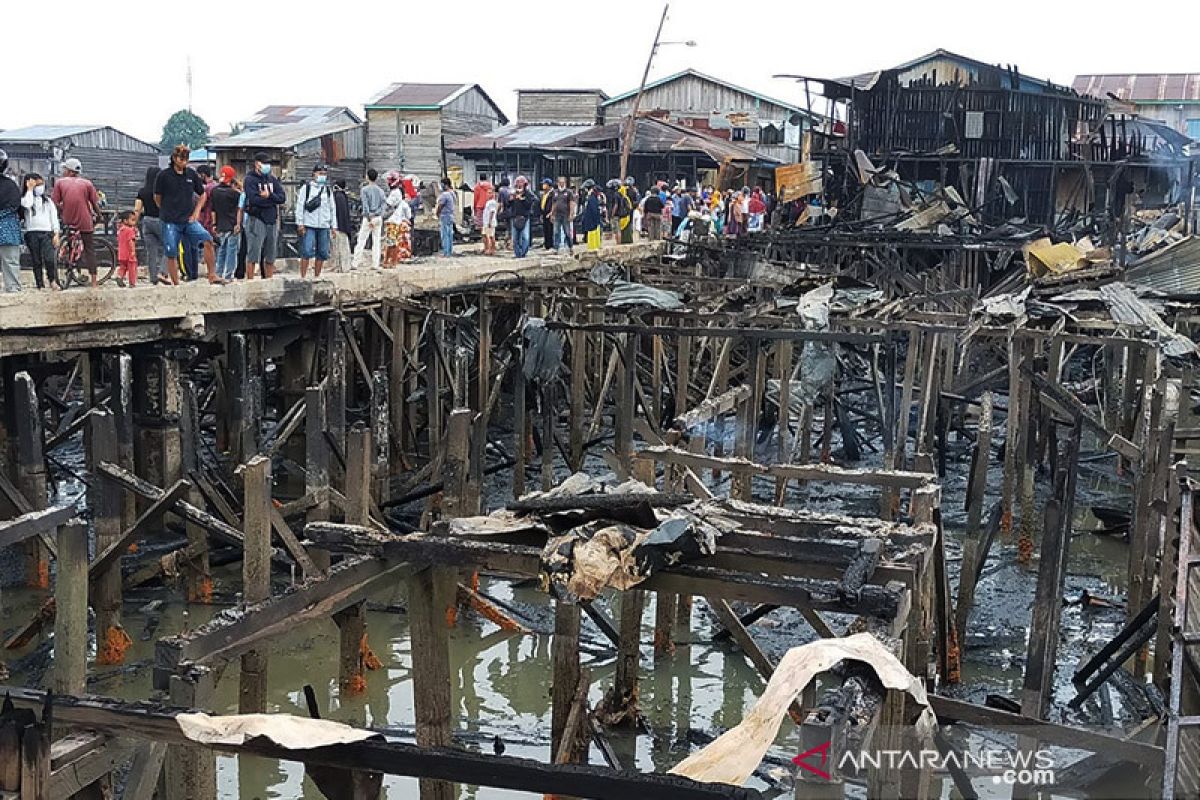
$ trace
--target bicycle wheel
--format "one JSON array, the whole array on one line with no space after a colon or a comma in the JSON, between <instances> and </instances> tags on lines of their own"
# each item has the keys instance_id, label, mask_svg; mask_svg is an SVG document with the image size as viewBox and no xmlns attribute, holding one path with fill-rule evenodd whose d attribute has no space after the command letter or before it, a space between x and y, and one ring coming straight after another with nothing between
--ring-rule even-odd
<instances>
[{"instance_id":1,"label":"bicycle wheel","mask_svg":"<svg viewBox=\"0 0 1200 800\"><path fill-rule=\"evenodd\" d=\"M98 281L101 285L111 279L115 274L118 262L116 248L111 242L98 238L95 242L95 251Z\"/></svg>"},{"instance_id":2,"label":"bicycle wheel","mask_svg":"<svg viewBox=\"0 0 1200 800\"><path fill-rule=\"evenodd\" d=\"M64 240L56 252L56 264L61 288L68 289L75 285L86 286L90 284L90 278L86 273L78 268L78 256L72 259L71 252L71 244L70 240Z\"/></svg>"}]
</instances>

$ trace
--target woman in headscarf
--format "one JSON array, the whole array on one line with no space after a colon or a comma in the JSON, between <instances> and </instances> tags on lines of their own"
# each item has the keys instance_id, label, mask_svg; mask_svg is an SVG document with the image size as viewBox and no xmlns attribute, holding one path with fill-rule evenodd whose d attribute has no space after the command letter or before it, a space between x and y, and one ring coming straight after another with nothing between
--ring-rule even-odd
<instances>
[{"instance_id":1,"label":"woman in headscarf","mask_svg":"<svg viewBox=\"0 0 1200 800\"><path fill-rule=\"evenodd\" d=\"M708 206L713 224L713 231L716 236L721 236L724 230L725 216L725 204L722 198L722 194L719 190L715 190L710 187Z\"/></svg>"},{"instance_id":2,"label":"woman in headscarf","mask_svg":"<svg viewBox=\"0 0 1200 800\"><path fill-rule=\"evenodd\" d=\"M603 221L604 208L602 192L592 179L587 179L583 185L583 189L587 192L581 219L581 228L585 235L588 250L599 250L601 245L601 229Z\"/></svg>"},{"instance_id":3,"label":"woman in headscarf","mask_svg":"<svg viewBox=\"0 0 1200 800\"><path fill-rule=\"evenodd\" d=\"M621 181L613 178L608 185L613 190L611 218L614 231L614 237L619 244L631 244L633 240L633 228L632 224L633 204L628 192L628 187Z\"/></svg>"},{"instance_id":4,"label":"woman in headscarf","mask_svg":"<svg viewBox=\"0 0 1200 800\"><path fill-rule=\"evenodd\" d=\"M411 225L412 213L404 184L404 179L398 171L389 171L384 177L389 189L384 216L382 268L392 268L411 258Z\"/></svg>"},{"instance_id":5,"label":"woman in headscarf","mask_svg":"<svg viewBox=\"0 0 1200 800\"><path fill-rule=\"evenodd\" d=\"M726 238L737 238L744 232L745 222L745 214L740 193L733 192L726 201L726 213L725 234Z\"/></svg>"}]
</instances>

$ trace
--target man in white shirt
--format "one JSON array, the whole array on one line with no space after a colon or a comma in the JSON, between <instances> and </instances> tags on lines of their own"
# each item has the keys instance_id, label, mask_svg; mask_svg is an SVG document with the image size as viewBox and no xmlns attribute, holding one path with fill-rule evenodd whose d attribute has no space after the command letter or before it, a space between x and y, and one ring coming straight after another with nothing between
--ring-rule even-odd
<instances>
[{"instance_id":1,"label":"man in white shirt","mask_svg":"<svg viewBox=\"0 0 1200 800\"><path fill-rule=\"evenodd\" d=\"M331 232L336 226L336 210L333 192L327 181L327 170L324 164L318 164L313 167L312 179L297 190L295 212L297 232L300 237L300 278L306 278L309 265L315 257L314 277L319 277L326 261L330 258Z\"/></svg>"}]
</instances>

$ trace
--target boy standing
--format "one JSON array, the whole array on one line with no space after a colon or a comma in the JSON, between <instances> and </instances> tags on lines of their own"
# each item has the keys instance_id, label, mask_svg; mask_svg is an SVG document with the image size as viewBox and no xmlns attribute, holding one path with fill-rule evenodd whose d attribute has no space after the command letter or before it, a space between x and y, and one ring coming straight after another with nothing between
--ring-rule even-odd
<instances>
[{"instance_id":1,"label":"boy standing","mask_svg":"<svg viewBox=\"0 0 1200 800\"><path fill-rule=\"evenodd\" d=\"M499 204L494 192L487 197L480 216L484 246L483 255L496 255L496 227Z\"/></svg>"}]
</instances>

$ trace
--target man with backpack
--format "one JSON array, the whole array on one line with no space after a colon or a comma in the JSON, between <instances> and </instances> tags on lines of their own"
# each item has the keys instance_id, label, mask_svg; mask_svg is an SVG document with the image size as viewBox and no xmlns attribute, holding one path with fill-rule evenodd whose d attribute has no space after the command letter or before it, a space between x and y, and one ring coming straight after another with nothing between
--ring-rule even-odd
<instances>
[{"instance_id":1,"label":"man with backpack","mask_svg":"<svg viewBox=\"0 0 1200 800\"><path fill-rule=\"evenodd\" d=\"M329 259L331 246L331 231L335 228L337 220L335 199L331 188L327 182L327 167L318 163L312 170L312 179L297 190L295 212L297 232L301 238L300 257L300 278L306 278L309 264L315 258L314 277L319 277L326 261Z\"/></svg>"}]
</instances>

